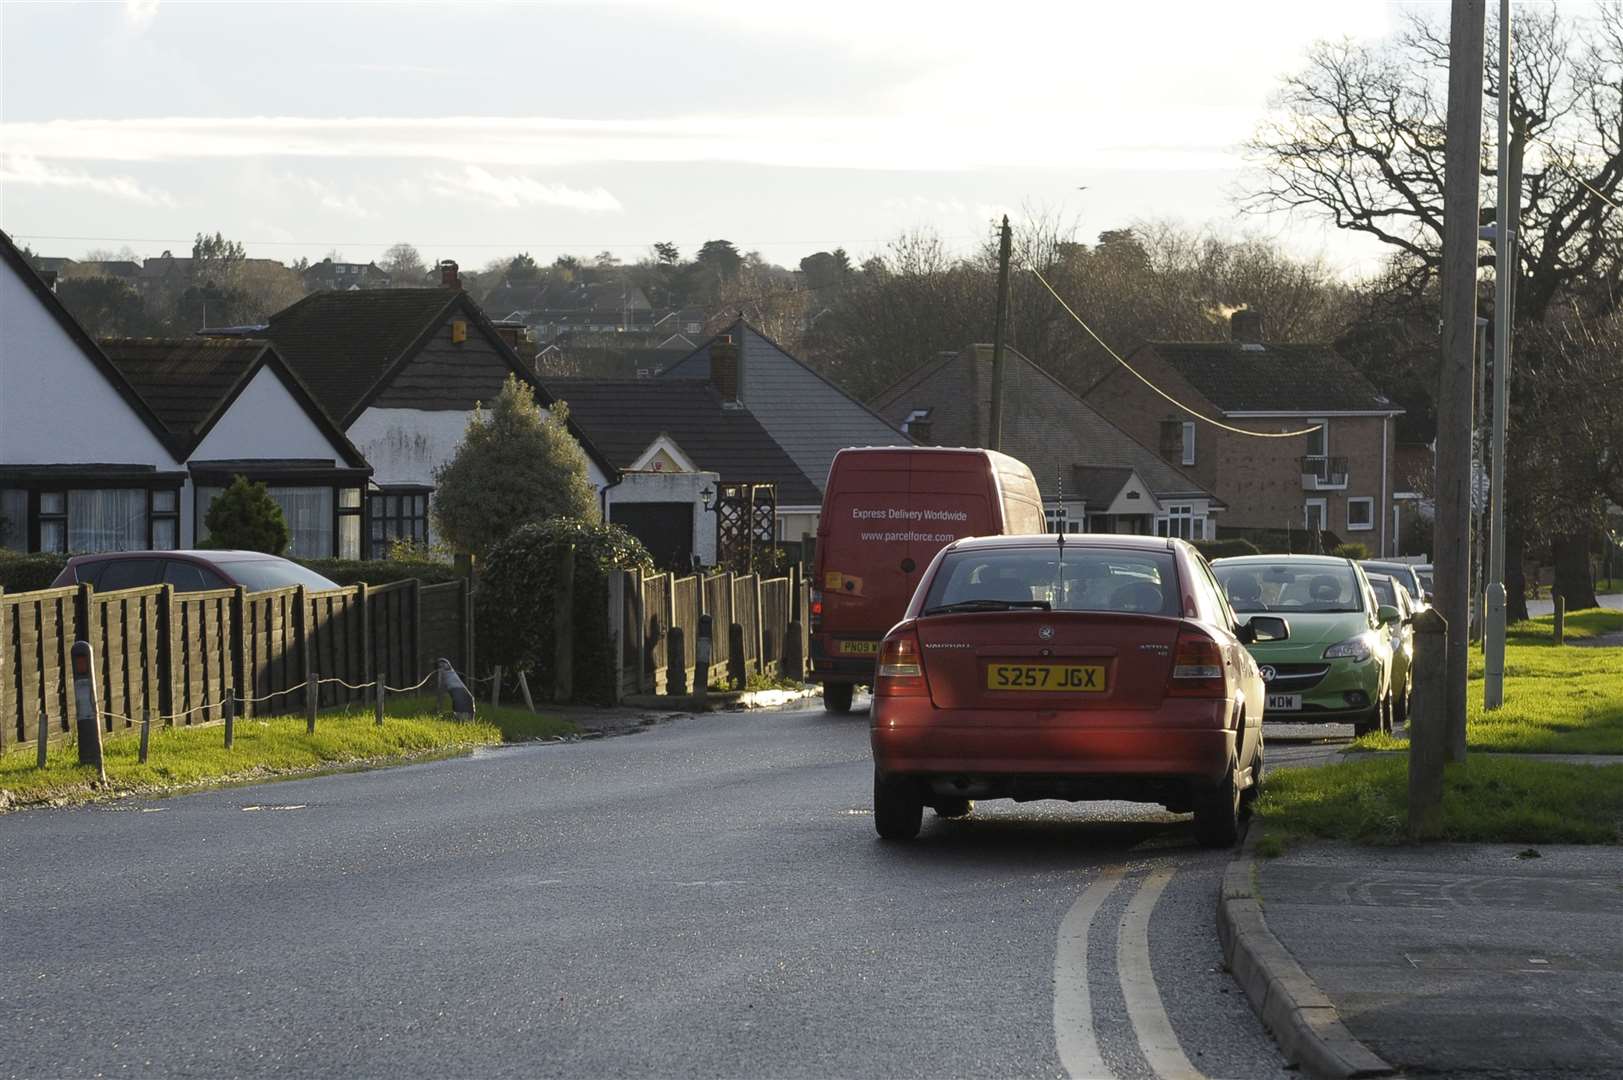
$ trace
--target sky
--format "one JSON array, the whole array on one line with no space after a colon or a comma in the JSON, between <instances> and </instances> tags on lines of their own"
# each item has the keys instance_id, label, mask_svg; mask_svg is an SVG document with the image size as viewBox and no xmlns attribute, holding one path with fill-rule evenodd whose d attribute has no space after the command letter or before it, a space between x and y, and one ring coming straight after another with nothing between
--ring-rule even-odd
<instances>
[{"instance_id":1,"label":"sky","mask_svg":"<svg viewBox=\"0 0 1623 1080\"><path fill-rule=\"evenodd\" d=\"M1321 256L1348 277L1373 268L1380 249L1309 216L1240 216L1234 204L1254 176L1238 148L1266 115L1270 94L1318 38L1384 38L1412 6L1377 0L1081 0L985 2L646 0L509 4L27 3L0 2L0 227L41 254L79 256L89 249L188 250L194 233L221 231L258 257L371 260L397 240L470 267L523 249L544 263L563 252L641 258L655 241L675 241L687 255L717 236L785 265L836 245L861 258L904 230L933 229L958 251L980 245L998 214L1041 210L1074 224L1084 239L1142 218L1275 237L1300 256Z\"/></svg>"}]
</instances>

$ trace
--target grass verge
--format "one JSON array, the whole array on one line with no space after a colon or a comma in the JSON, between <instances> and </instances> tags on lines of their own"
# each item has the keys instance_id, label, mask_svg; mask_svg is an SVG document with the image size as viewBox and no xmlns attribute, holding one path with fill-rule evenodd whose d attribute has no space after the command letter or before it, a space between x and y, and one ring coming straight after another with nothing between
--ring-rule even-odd
<instances>
[{"instance_id":1,"label":"grass verge","mask_svg":"<svg viewBox=\"0 0 1623 1080\"><path fill-rule=\"evenodd\" d=\"M1467 741L1470 749L1492 752L1623 754L1623 647L1556 645L1550 639L1552 616L1513 625L1507 631L1505 706L1490 713L1484 710L1482 700L1483 656L1474 647L1470 655L1470 682L1467 695ZM1582 640L1623 630L1623 612L1592 609L1571 614L1567 621L1568 640ZM1407 748L1407 740L1372 733L1353 744L1361 750L1395 751Z\"/></svg>"},{"instance_id":2,"label":"grass verge","mask_svg":"<svg viewBox=\"0 0 1623 1080\"><path fill-rule=\"evenodd\" d=\"M398 698L388 703L386 724L376 726L372 710L359 705L322 712L314 735L307 734L303 716L241 721L235 728L233 749L225 750L222 726L153 730L148 764L138 763L139 738L127 734L105 740L103 753L109 782L102 788L93 770L77 764L77 748L70 744L53 747L44 770L36 767L33 749L0 756L0 807L47 802L75 802L134 793L160 794L217 783L254 781L345 767L386 765L465 752L479 746L574 734L575 725L559 717L520 709L479 707L477 720L465 723L434 715L433 699Z\"/></svg>"},{"instance_id":3,"label":"grass verge","mask_svg":"<svg viewBox=\"0 0 1623 1080\"><path fill-rule=\"evenodd\" d=\"M1623 841L1623 765L1595 766L1480 756L1445 768L1442 840L1458 842L1618 844ZM1371 845L1404 844L1408 799L1408 755L1383 754L1317 767L1271 770L1257 808L1263 830L1258 852L1271 857L1301 839L1315 838Z\"/></svg>"}]
</instances>

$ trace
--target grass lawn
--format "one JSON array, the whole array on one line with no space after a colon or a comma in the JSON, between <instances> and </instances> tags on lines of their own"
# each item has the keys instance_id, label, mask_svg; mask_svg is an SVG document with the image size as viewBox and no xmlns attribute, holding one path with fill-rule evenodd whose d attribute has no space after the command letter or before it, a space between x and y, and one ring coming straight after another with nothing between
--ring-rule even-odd
<instances>
[{"instance_id":1,"label":"grass lawn","mask_svg":"<svg viewBox=\"0 0 1623 1080\"><path fill-rule=\"evenodd\" d=\"M1446 767L1442 840L1462 842L1613 844L1623 842L1623 765L1595 766L1480 756ZM1271 770L1258 804L1262 834L1258 851L1270 857L1301 838L1320 838L1375 845L1403 844L1407 810L1408 761L1407 754L1380 754L1320 767Z\"/></svg>"},{"instance_id":2,"label":"grass lawn","mask_svg":"<svg viewBox=\"0 0 1623 1080\"><path fill-rule=\"evenodd\" d=\"M1482 707L1483 657L1474 646L1470 655L1467 728L1468 748L1485 751L1623 754L1623 647L1554 645L1550 638L1553 617L1548 616L1514 625L1507 630L1505 707L1488 714ZM1568 615L1565 628L1569 642L1623 630L1623 611L1592 609ZM1355 748L1367 750L1403 750L1408 741L1374 733L1355 742Z\"/></svg>"},{"instance_id":3,"label":"grass lawn","mask_svg":"<svg viewBox=\"0 0 1623 1080\"><path fill-rule=\"evenodd\" d=\"M120 734L103 745L109 787L100 790L93 770L77 765L77 748L66 744L52 748L45 770L37 769L32 747L0 756L0 788L14 804L59 800L79 802L103 796L137 792L161 792L225 781L249 781L330 768L378 764L461 753L478 746L572 734L576 725L555 715L533 714L521 708L479 706L477 720L465 723L433 715L433 699L398 698L388 703L386 724L375 725L371 707L324 710L312 737L302 716L241 721L235 727L233 750L223 748L223 726L153 730L147 765L138 764L138 737Z\"/></svg>"}]
</instances>

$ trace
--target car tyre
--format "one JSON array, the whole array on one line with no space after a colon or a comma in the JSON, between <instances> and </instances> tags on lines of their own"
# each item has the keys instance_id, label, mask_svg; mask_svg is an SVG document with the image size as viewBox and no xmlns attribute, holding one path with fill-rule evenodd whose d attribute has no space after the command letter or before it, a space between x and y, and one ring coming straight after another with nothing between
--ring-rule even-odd
<instances>
[{"instance_id":1,"label":"car tyre","mask_svg":"<svg viewBox=\"0 0 1623 1080\"><path fill-rule=\"evenodd\" d=\"M1201 846L1209 848L1231 847L1239 840L1241 828L1241 793L1238 787L1237 764L1231 759L1223 779L1197 797L1195 808L1195 829L1196 837Z\"/></svg>"},{"instance_id":2,"label":"car tyre","mask_svg":"<svg viewBox=\"0 0 1623 1080\"><path fill-rule=\"evenodd\" d=\"M1412 689L1412 678L1406 678L1402 694L1396 698L1393 717L1393 725L1402 724L1406 725L1408 720L1410 697Z\"/></svg>"},{"instance_id":3,"label":"car tyre","mask_svg":"<svg viewBox=\"0 0 1623 1080\"><path fill-rule=\"evenodd\" d=\"M1361 737L1379 729L1381 708L1378 706L1365 716L1354 720L1355 737Z\"/></svg>"},{"instance_id":4,"label":"car tyre","mask_svg":"<svg viewBox=\"0 0 1623 1080\"><path fill-rule=\"evenodd\" d=\"M841 715L851 713L855 687L850 683L831 683L824 683L823 692L824 709L828 712Z\"/></svg>"},{"instance_id":5,"label":"car tyre","mask_svg":"<svg viewBox=\"0 0 1623 1080\"><path fill-rule=\"evenodd\" d=\"M1390 735L1394 728L1395 702L1395 694L1390 688L1387 694L1383 699L1380 710L1380 729L1383 734Z\"/></svg>"},{"instance_id":6,"label":"car tyre","mask_svg":"<svg viewBox=\"0 0 1623 1080\"><path fill-rule=\"evenodd\" d=\"M946 819L957 819L969 816L972 812L974 807L973 800L966 798L945 798L937 801L933 807L937 815Z\"/></svg>"},{"instance_id":7,"label":"car tyre","mask_svg":"<svg viewBox=\"0 0 1623 1080\"><path fill-rule=\"evenodd\" d=\"M908 782L885 778L876 772L874 779L874 818L876 830L881 839L894 842L913 840L918 834L922 824L923 802L915 786Z\"/></svg>"}]
</instances>

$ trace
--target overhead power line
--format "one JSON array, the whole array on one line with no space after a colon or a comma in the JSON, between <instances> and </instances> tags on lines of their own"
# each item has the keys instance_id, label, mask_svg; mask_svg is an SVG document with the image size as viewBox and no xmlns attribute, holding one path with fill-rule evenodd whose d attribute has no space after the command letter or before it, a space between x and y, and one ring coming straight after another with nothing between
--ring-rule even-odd
<instances>
[{"instance_id":1,"label":"overhead power line","mask_svg":"<svg viewBox=\"0 0 1623 1080\"><path fill-rule=\"evenodd\" d=\"M1205 415L1168 394L1126 361L1079 316L1035 267L1028 267L1035 277L1074 320L1118 363L1141 382L1180 410L1201 421L1217 428L1241 435L1262 438L1286 438L1303 436L1319 429L1323 425L1313 425L1304 429L1281 432L1260 432L1236 427Z\"/></svg>"}]
</instances>

